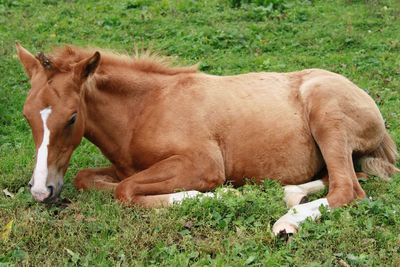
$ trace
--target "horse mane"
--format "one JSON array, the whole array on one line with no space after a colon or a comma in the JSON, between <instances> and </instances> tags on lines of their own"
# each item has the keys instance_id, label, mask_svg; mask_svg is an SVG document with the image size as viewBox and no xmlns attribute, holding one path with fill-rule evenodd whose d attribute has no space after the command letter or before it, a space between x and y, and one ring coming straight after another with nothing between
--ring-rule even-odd
<instances>
[{"instance_id":1,"label":"horse mane","mask_svg":"<svg viewBox=\"0 0 400 267\"><path fill-rule=\"evenodd\" d=\"M53 65L62 72L67 72L72 70L74 64L93 55L97 50L101 55L101 65L106 66L123 66L147 73L155 73L169 75L174 75L182 73L194 73L199 71L197 65L182 67L176 67L172 66L171 60L156 53L149 50L140 51L136 50L133 56L117 53L109 50L94 48L85 48L69 45L64 45L66 46L56 48L48 55Z\"/></svg>"}]
</instances>

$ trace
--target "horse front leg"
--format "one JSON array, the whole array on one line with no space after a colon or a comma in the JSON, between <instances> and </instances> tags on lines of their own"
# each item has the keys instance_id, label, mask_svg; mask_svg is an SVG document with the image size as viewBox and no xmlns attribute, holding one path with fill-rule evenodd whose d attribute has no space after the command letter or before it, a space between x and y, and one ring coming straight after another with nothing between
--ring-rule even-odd
<instances>
[{"instance_id":1,"label":"horse front leg","mask_svg":"<svg viewBox=\"0 0 400 267\"><path fill-rule=\"evenodd\" d=\"M115 195L118 200L125 204L134 204L146 207L165 207L181 201L185 198L189 198L213 189L225 181L224 170L222 160L217 160L207 157L197 158L192 160L190 157L176 155L158 162L147 169L135 174L119 183L115 191ZM176 192L179 190L183 192Z\"/></svg>"},{"instance_id":2,"label":"horse front leg","mask_svg":"<svg viewBox=\"0 0 400 267\"><path fill-rule=\"evenodd\" d=\"M117 186L120 181L117 176L114 167L110 167L106 168L93 168L80 170L76 176L74 180L74 184L77 190L85 190L94 189L114 192Z\"/></svg>"}]
</instances>

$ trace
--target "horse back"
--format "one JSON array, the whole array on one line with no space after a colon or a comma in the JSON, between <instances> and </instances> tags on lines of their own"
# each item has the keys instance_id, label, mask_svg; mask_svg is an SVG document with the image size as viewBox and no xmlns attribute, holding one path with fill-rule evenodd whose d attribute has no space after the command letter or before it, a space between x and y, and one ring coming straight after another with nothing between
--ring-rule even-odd
<instances>
[{"instance_id":1,"label":"horse back","mask_svg":"<svg viewBox=\"0 0 400 267\"><path fill-rule=\"evenodd\" d=\"M212 154L212 158L221 160L224 170L225 176L235 184L242 184L245 178L254 178L258 180L266 178L277 179L286 184L308 181L322 167L322 160L308 127L307 120L299 92L299 86L302 82L302 73L250 73L241 75L221 77L203 74L182 75L168 87L158 99L157 105L153 105L152 114L146 116L148 122L142 123L141 131L136 134L132 144L141 157L149 161L140 163L148 166L166 155L191 153L201 153ZM143 157L145 153L158 156Z\"/></svg>"}]
</instances>

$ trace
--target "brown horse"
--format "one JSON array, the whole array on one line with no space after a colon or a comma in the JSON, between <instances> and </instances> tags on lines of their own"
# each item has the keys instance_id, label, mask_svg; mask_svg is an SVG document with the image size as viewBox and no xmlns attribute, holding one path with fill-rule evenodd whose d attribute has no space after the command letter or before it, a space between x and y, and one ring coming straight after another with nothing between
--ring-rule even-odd
<instances>
[{"instance_id":1,"label":"brown horse","mask_svg":"<svg viewBox=\"0 0 400 267\"><path fill-rule=\"evenodd\" d=\"M285 185L285 198L290 209L273 227L275 234L284 231L292 234L307 217L318 218L320 204L329 207L339 207L366 196L357 179L353 163L360 162L363 172L387 178L399 171L394 165L397 158L396 146L387 132L380 112L372 98L343 76L323 70L312 69L288 73L254 73L221 77L201 73L194 67L171 67L157 57L147 55L136 58L105 52L68 46L57 49L47 57L41 53L35 57L17 43L18 55L30 79L31 85L23 111L31 127L37 152L35 169L30 184L32 196L38 201L52 201L59 196L71 155L84 136L96 145L111 162L111 167L80 170L75 179L76 189L94 189L113 190L117 199L124 203L141 205L147 207L166 206L213 189L227 182L237 186L242 185L247 177L259 181L268 177ZM325 167L329 176L329 192L327 197L300 205L303 197L324 187L322 180L312 181Z\"/></svg>"}]
</instances>

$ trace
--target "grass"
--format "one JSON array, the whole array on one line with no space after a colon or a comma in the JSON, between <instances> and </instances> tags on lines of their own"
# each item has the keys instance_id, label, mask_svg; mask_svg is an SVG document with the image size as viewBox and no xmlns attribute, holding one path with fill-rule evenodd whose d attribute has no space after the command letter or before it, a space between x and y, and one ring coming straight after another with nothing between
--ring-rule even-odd
<instances>
[{"instance_id":1,"label":"grass","mask_svg":"<svg viewBox=\"0 0 400 267\"><path fill-rule=\"evenodd\" d=\"M323 68L343 74L368 91L378 104L395 141L400 145L400 8L396 0L369 0L287 1L282 8L239 1L210 0L206 1L161 1L139 0L118 1L112 4L107 1L0 0L0 190L7 189L16 195L12 199L0 192L0 229L13 219L13 226L8 240L0 240L0 266L24 265L135 266L245 266L332 266L344 261L352 266L400 266L400 178L399 174L389 184L374 178L362 183L370 199L324 214L317 223L307 221L289 245L271 235L271 224L285 212L281 186L268 180L262 185L248 185L240 189L241 198L229 193L221 199L189 200L173 208L147 210L123 207L116 203L110 194L95 192L77 192L71 184L71 180L80 168L108 165L96 147L86 141L76 150L65 179L66 183L63 195L73 202L66 207L41 205L33 202L26 186L33 169L34 148L29 127L22 117L21 111L29 85L15 54L14 43L17 39L26 47L35 52L66 43L112 48L122 52L131 52L135 44L140 47L151 47L163 54L176 56L181 64L199 63L203 71L219 75L244 73L251 71L289 71L314 67Z\"/></svg>"}]
</instances>

